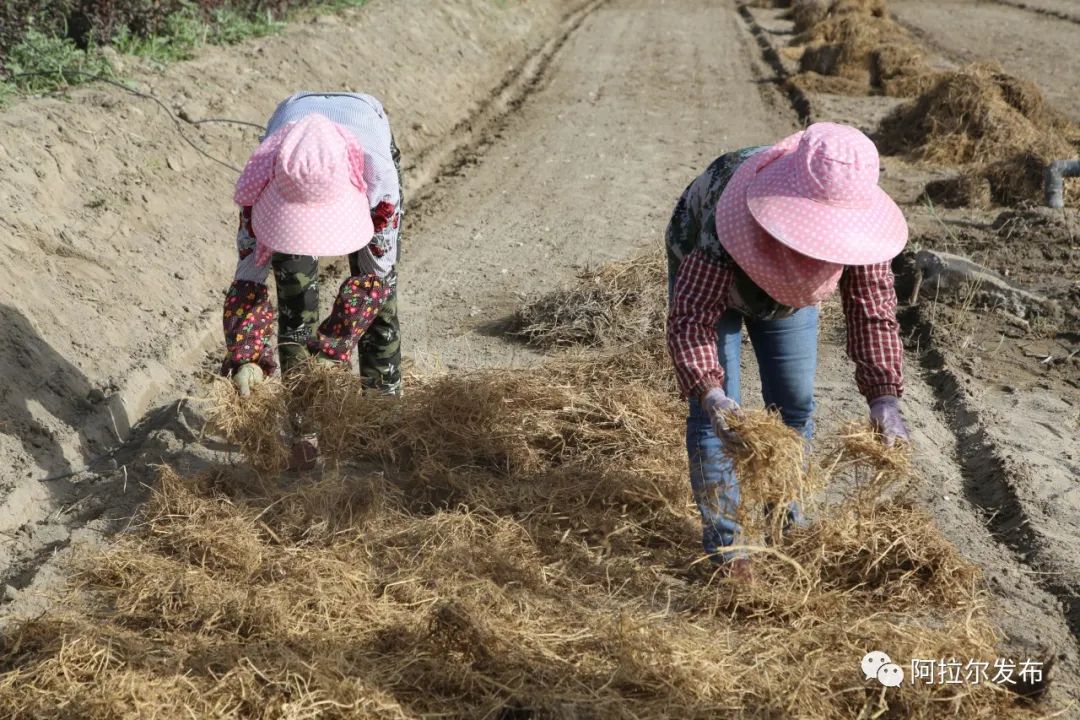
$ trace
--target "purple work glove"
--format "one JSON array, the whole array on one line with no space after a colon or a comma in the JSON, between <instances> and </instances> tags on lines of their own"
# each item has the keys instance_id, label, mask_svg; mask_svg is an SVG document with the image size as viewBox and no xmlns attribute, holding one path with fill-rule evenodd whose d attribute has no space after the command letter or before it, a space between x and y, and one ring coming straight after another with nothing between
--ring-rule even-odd
<instances>
[{"instance_id":1,"label":"purple work glove","mask_svg":"<svg viewBox=\"0 0 1080 720\"><path fill-rule=\"evenodd\" d=\"M738 443L738 436L729 426L725 416L727 413L740 414L741 410L737 402L727 396L721 387L715 387L708 391L701 399L702 406L708 414L715 433L725 444Z\"/></svg>"},{"instance_id":2,"label":"purple work glove","mask_svg":"<svg viewBox=\"0 0 1080 720\"><path fill-rule=\"evenodd\" d=\"M899 440L905 442L910 442L908 430L902 416L900 409L899 399L895 396L887 395L876 398L870 402L870 420L873 427L882 435L885 445L891 447Z\"/></svg>"}]
</instances>

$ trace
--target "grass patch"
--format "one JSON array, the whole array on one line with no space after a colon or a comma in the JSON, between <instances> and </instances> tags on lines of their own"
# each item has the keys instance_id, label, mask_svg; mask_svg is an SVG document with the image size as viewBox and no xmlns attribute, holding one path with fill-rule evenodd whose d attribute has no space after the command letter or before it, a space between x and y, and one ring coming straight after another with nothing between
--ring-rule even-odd
<instances>
[{"instance_id":1,"label":"grass patch","mask_svg":"<svg viewBox=\"0 0 1080 720\"><path fill-rule=\"evenodd\" d=\"M198 49L207 45L230 45L279 33L289 21L310 12L335 12L363 6L368 0L328 0L294 8L277 18L269 9L251 12L235 7L216 8L203 12L195 3L186 3L179 12L172 12L157 31L149 34L138 33L128 25L120 25L108 44L121 54L146 59L162 67L172 62L192 58ZM113 78L115 70L96 44L82 50L72 39L30 28L21 42L11 47L0 61L0 104L20 93L34 94L52 92L93 80L98 74Z\"/></svg>"},{"instance_id":2,"label":"grass patch","mask_svg":"<svg viewBox=\"0 0 1080 720\"><path fill-rule=\"evenodd\" d=\"M191 59L198 48L207 45L231 45L253 38L263 37L280 32L285 25L285 21L275 20L269 12L250 15L232 8L215 9L207 17L194 6L188 5L182 12L171 15L167 20L163 31L146 37L138 36L125 25L111 43L120 53L149 59L162 65L179 60Z\"/></svg>"},{"instance_id":3,"label":"grass patch","mask_svg":"<svg viewBox=\"0 0 1080 720\"><path fill-rule=\"evenodd\" d=\"M84 82L88 76L97 75L113 76L113 69L107 59L94 47L87 51L78 48L72 40L48 36L36 30L30 30L22 41L11 49L4 63L4 70L9 77L0 93L0 99L17 91L30 93L45 92Z\"/></svg>"}]
</instances>

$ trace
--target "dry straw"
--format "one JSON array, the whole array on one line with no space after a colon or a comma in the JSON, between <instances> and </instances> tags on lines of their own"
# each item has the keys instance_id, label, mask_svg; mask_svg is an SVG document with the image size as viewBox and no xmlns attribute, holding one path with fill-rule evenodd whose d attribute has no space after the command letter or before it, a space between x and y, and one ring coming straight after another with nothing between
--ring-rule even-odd
<instances>
[{"instance_id":1,"label":"dry straw","mask_svg":"<svg viewBox=\"0 0 1080 720\"><path fill-rule=\"evenodd\" d=\"M658 250L626 261L609 263L596 270L583 273L575 286L541 296L526 304L516 315L514 333L536 347L547 348L572 346L599 347L624 346L644 341L664 324L667 284L662 252Z\"/></svg>"},{"instance_id":2,"label":"dry straw","mask_svg":"<svg viewBox=\"0 0 1080 720\"><path fill-rule=\"evenodd\" d=\"M883 124L878 137L883 151L962 168L959 177L934 181L927 188L927 197L946 205L984 207L993 203L1010 204L1041 199L1043 170L1051 160L1074 157L1080 144L1080 129L1048 106L1036 84L1010 75L994 63L977 63L949 72L930 67L919 44L890 16L884 0L811 0L793 3L791 13L797 34L788 50L799 57L800 73L791 80L804 91L856 95L879 93L916 99L896 110Z\"/></svg>"},{"instance_id":3,"label":"dry straw","mask_svg":"<svg viewBox=\"0 0 1080 720\"><path fill-rule=\"evenodd\" d=\"M914 101L897 109L882 125L880 139L883 151L894 153L904 153L925 161L970 166L958 181L928 189L932 195L952 205L985 205L987 192L993 201L1008 204L1041 198L1043 168L1050 160L1075 156L1080 137L1080 129L1047 105L1040 91L1033 83L1011 76L995 63L977 63L953 71L937 73L931 86Z\"/></svg>"},{"instance_id":4,"label":"dry straw","mask_svg":"<svg viewBox=\"0 0 1080 720\"><path fill-rule=\"evenodd\" d=\"M914 506L858 496L821 510L809 525L792 530L755 556L758 580L745 586L726 581L698 561L700 535L690 501L680 440L681 404L666 390L639 380L623 383L613 371L624 358L564 360L532 370L447 376L424 382L399 402L374 401L366 415L340 417L339 471L291 481L234 469L185 478L165 471L135 527L100 556L83 558L73 596L56 611L4 630L0 638L0 702L9 717L391 718L450 717L700 718L722 716L823 718L893 716L981 718L1035 718L1035 712L992 687L908 686L887 693L858 674L858 661L870 648L887 647L895 658L958 656L989 659L998 652L977 572ZM748 412L742 430L752 436L740 463L749 497L786 501L811 487L776 483L775 462L793 476L804 471L803 443L768 416ZM359 389L343 376L308 378L311 415L325 418L354 402ZM847 464L878 462L864 438L848 437Z\"/></svg>"},{"instance_id":5,"label":"dry straw","mask_svg":"<svg viewBox=\"0 0 1080 720\"><path fill-rule=\"evenodd\" d=\"M729 424L739 440L728 444L726 451L732 462L735 475L740 479L740 504L737 515L745 540L759 543L763 540L773 545L781 544L787 521L787 509L795 502L804 507L821 487L822 475L808 465L807 441L783 423L776 411L746 411L729 416Z\"/></svg>"},{"instance_id":6,"label":"dry straw","mask_svg":"<svg viewBox=\"0 0 1080 720\"><path fill-rule=\"evenodd\" d=\"M133 527L102 553L81 558L69 599L43 616L0 629L0 706L9 718L189 718L807 718L1035 718L1043 713L993 686L910 685L888 690L860 675L859 660L870 649L886 648L894 658L992 658L1002 652L987 612L979 574L921 511L895 494L909 472L900 454L882 451L865 428L848 428L816 470L801 440L769 414L748 412L737 422L747 441L735 453L749 516L767 502L783 504L854 472L878 480L815 513L810 524L771 534L772 546L752 547L756 581L733 583L701 559L700 526L690 498L682 439L683 405L673 394L655 333L634 351L559 358L538 368L413 379L403 400L364 397L356 377L317 366L243 401L221 393L214 419L250 453L264 453L294 423L318 430L331 461L319 476L295 477L233 466L187 478L165 470Z\"/></svg>"},{"instance_id":7,"label":"dry straw","mask_svg":"<svg viewBox=\"0 0 1080 720\"><path fill-rule=\"evenodd\" d=\"M791 14L795 23L796 37L792 40L791 49L799 55L800 73L793 81L806 91L858 95L873 91L893 96L914 96L930 85L933 74L920 49L906 30L892 20L883 0L834 0L830 2L801 2L794 5Z\"/></svg>"},{"instance_id":8,"label":"dry straw","mask_svg":"<svg viewBox=\"0 0 1080 720\"><path fill-rule=\"evenodd\" d=\"M208 419L210 428L224 436L236 445L257 470L273 474L279 473L288 463L288 452L283 441L283 436L289 427L282 422L287 418L288 390L279 382L262 383L249 397L239 398L231 382L224 378L216 378L212 386L208 404Z\"/></svg>"},{"instance_id":9,"label":"dry straw","mask_svg":"<svg viewBox=\"0 0 1080 720\"><path fill-rule=\"evenodd\" d=\"M1070 149L1066 136L1069 123L1047 106L1037 86L1010 76L995 63L978 63L939 76L934 86L914 102L900 109L882 128L882 139L887 151L915 153L924 160L948 163L987 163L1007 157L1010 151L1039 149L1052 154L1067 154Z\"/></svg>"}]
</instances>

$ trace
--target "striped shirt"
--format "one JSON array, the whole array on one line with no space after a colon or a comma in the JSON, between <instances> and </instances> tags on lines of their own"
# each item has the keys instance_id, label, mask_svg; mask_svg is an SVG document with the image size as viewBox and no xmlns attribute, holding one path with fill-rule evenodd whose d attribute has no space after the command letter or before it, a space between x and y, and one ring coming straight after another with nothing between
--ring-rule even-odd
<instances>
[{"instance_id":1,"label":"striped shirt","mask_svg":"<svg viewBox=\"0 0 1080 720\"><path fill-rule=\"evenodd\" d=\"M269 121L263 140L284 127L314 113L322 115L352 132L357 138L364 152L364 169L363 173L375 232L371 244L355 253L356 266L364 274L373 273L384 279L391 278L398 259L399 227L404 210L400 179L397 166L398 155L387 115L381 103L371 95L347 93L320 93L300 92L287 98L279 104ZM258 265L254 251L256 244L249 222L244 221L242 211L237 236L238 262L234 280L266 284L270 269L268 265Z\"/></svg>"},{"instance_id":2,"label":"striped shirt","mask_svg":"<svg viewBox=\"0 0 1080 720\"><path fill-rule=\"evenodd\" d=\"M278 105L267 126L266 137L291 122L295 122L310 114L317 113L346 128L356 136L364 151L365 164L363 178L367 185L370 205L373 209L384 201L396 206L400 204L400 181L393 157L393 143L390 124L382 104L373 96L355 93L323 93L301 92L288 97Z\"/></svg>"},{"instance_id":3,"label":"striped shirt","mask_svg":"<svg viewBox=\"0 0 1080 720\"><path fill-rule=\"evenodd\" d=\"M677 204L666 234L670 278L673 284L667 324L667 342L681 392L688 397L699 397L713 387L722 387L725 375L718 358L716 326L721 316L732 307L759 319L782 317L790 310L774 302L741 271L717 239L720 230L713 221L717 201L738 165L757 149L748 149L721 156L684 193ZM844 268L839 287L847 329L847 351L855 366L855 379L862 394L869 400L885 395L901 396L903 388L903 350L895 313L897 301L889 262Z\"/></svg>"}]
</instances>

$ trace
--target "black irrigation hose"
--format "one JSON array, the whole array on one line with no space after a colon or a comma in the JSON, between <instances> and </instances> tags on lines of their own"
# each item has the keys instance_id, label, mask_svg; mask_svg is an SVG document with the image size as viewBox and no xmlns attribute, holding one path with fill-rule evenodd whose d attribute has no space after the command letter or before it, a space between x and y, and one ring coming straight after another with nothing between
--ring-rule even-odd
<instances>
[{"instance_id":1,"label":"black irrigation hose","mask_svg":"<svg viewBox=\"0 0 1080 720\"><path fill-rule=\"evenodd\" d=\"M41 71L20 73L9 76L11 80L34 77L50 77L76 75L90 80L103 82L123 90L128 93L138 97L150 100L163 109L174 122L177 132L186 143L202 155L214 162L230 169L239 174L242 170L234 165L211 154L198 145L184 132L181 119L161 100L153 94L132 88L110 77L97 73L92 73L76 70L64 70L59 73ZM190 123L196 125L207 122L215 122L228 123L251 126L265 131L264 127L256 123L238 120L214 118L196 121Z\"/></svg>"},{"instance_id":2,"label":"black irrigation hose","mask_svg":"<svg viewBox=\"0 0 1080 720\"><path fill-rule=\"evenodd\" d=\"M266 127L257 123L239 120L224 118L204 118L206 119L194 120L188 120L189 124L196 125L200 125L206 123L224 123L248 126L264 132L266 131Z\"/></svg>"}]
</instances>

